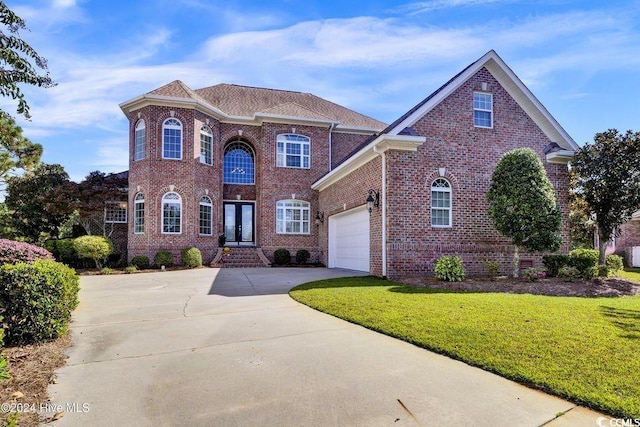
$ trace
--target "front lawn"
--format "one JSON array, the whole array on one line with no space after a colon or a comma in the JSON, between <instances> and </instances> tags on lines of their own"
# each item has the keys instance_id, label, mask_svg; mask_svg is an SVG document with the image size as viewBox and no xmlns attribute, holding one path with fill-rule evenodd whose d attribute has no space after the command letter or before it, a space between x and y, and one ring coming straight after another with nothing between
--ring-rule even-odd
<instances>
[{"instance_id":1,"label":"front lawn","mask_svg":"<svg viewBox=\"0 0 640 427\"><path fill-rule=\"evenodd\" d=\"M536 388L567 398L575 402L619 417L640 418L640 297L600 298L557 297L523 294L457 292L408 286L371 277L357 277L318 281L296 287L289 293L295 300L327 313L466 362Z\"/></svg>"},{"instance_id":2,"label":"front lawn","mask_svg":"<svg viewBox=\"0 0 640 427\"><path fill-rule=\"evenodd\" d=\"M629 280L640 283L640 268L628 268L623 271L618 271L618 275L628 280Z\"/></svg>"}]
</instances>

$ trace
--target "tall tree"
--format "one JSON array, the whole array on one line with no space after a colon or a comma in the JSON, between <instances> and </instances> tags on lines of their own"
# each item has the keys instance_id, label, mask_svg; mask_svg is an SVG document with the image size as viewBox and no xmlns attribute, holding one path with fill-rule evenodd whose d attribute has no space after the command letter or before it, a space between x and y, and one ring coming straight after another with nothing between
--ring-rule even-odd
<instances>
[{"instance_id":1,"label":"tall tree","mask_svg":"<svg viewBox=\"0 0 640 427\"><path fill-rule=\"evenodd\" d=\"M577 194L583 197L596 224L596 228L599 238L600 264L606 264L606 244L615 235L622 224L631 219L632 214L640 209L640 132L634 132L630 130L623 134L613 128L595 135L593 143L587 143L577 152L572 162L577 177L575 190Z\"/></svg>"},{"instance_id":2,"label":"tall tree","mask_svg":"<svg viewBox=\"0 0 640 427\"><path fill-rule=\"evenodd\" d=\"M34 243L38 242L43 238L58 237L60 227L65 223L73 211L74 189L75 184L69 181L69 177L62 166L57 164L49 165L43 163L31 172L19 177L8 178L6 204L7 208L13 211L12 222L17 234L26 240Z\"/></svg>"},{"instance_id":3,"label":"tall tree","mask_svg":"<svg viewBox=\"0 0 640 427\"><path fill-rule=\"evenodd\" d=\"M546 174L541 160L533 150L526 148L519 148L506 153L500 160L493 174L487 198L489 203L488 214L497 230L510 239L515 246L514 257L514 278L519 275L519 250L524 249L531 252L554 251L560 247L561 239L559 232L561 224L561 216L553 187Z\"/></svg>"},{"instance_id":4,"label":"tall tree","mask_svg":"<svg viewBox=\"0 0 640 427\"><path fill-rule=\"evenodd\" d=\"M588 205L583 196L577 193L576 187L577 177L573 167L569 172L569 183L570 189L568 205L570 210L569 215L569 229L571 244L571 248L593 248L594 242L595 223L591 217Z\"/></svg>"},{"instance_id":5,"label":"tall tree","mask_svg":"<svg viewBox=\"0 0 640 427\"><path fill-rule=\"evenodd\" d=\"M108 174L98 171L92 171L81 183L77 185L77 190L75 206L79 215L78 221L89 235L98 233L108 238L113 230L108 228L109 224L112 228L114 223L108 224L105 220L105 210L109 202L119 201L126 197L126 189L128 185L128 178L122 174Z\"/></svg>"},{"instance_id":6,"label":"tall tree","mask_svg":"<svg viewBox=\"0 0 640 427\"><path fill-rule=\"evenodd\" d=\"M49 74L46 59L39 55L30 45L20 38L19 30L26 29L25 21L10 10L4 2L0 1L0 22L4 27L0 29L0 96L9 97L18 101L17 113L29 119L29 106L19 85L24 84L47 88L55 85ZM40 69L44 74L39 74Z\"/></svg>"},{"instance_id":7,"label":"tall tree","mask_svg":"<svg viewBox=\"0 0 640 427\"><path fill-rule=\"evenodd\" d=\"M4 185L9 175L16 169L21 169L26 171L31 170L39 163L42 152L42 146L29 140L23 136L22 130L15 122L13 118L1 111L0 112L0 190Z\"/></svg>"}]
</instances>

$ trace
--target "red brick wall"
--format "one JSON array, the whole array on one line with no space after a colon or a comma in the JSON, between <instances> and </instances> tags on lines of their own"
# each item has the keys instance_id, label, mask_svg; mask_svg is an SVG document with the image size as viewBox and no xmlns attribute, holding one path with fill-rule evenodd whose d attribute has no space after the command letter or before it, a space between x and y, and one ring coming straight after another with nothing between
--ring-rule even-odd
<instances>
[{"instance_id":1,"label":"red brick wall","mask_svg":"<svg viewBox=\"0 0 640 427\"><path fill-rule=\"evenodd\" d=\"M364 205L370 188L381 192L382 174L382 164L379 156L340 180L335 184L320 192L320 206L324 210L325 222L319 227L320 231L319 239L322 250L322 262L326 264L328 260L327 250L328 246L328 218L333 215ZM370 218L370 262L371 274L382 276L382 212L381 208L373 208Z\"/></svg>"},{"instance_id":2,"label":"red brick wall","mask_svg":"<svg viewBox=\"0 0 640 427\"><path fill-rule=\"evenodd\" d=\"M616 253L620 253L623 252L627 265L631 265L632 247L636 246L640 246L640 220L631 220L621 226L621 233L616 239Z\"/></svg>"},{"instance_id":3,"label":"red brick wall","mask_svg":"<svg viewBox=\"0 0 640 427\"><path fill-rule=\"evenodd\" d=\"M332 168L334 168L338 165L357 147L370 136L368 135L364 135L340 133L334 133L332 136L331 147L332 155L331 159L332 163Z\"/></svg>"},{"instance_id":4,"label":"red brick wall","mask_svg":"<svg viewBox=\"0 0 640 427\"><path fill-rule=\"evenodd\" d=\"M494 228L486 213L487 209L486 195L493 171L500 157L507 151L520 147L529 147L540 154L550 179L556 188L563 215L563 250L568 250L567 170L565 165L554 165L544 162L543 149L550 141L485 68L474 76L412 126L418 133L427 137L427 141L415 152L388 152L388 277L431 273L436 259L443 255L459 255L469 273L482 273L484 260L500 261L503 274L510 271L513 248ZM452 228L432 228L430 214L430 186L437 176L439 168L446 168L445 176L452 184ZM490 129L475 128L473 124L473 92L480 89L482 81L488 83L489 91L493 93L494 127ZM521 254L521 259L532 259L540 266L540 254Z\"/></svg>"}]
</instances>

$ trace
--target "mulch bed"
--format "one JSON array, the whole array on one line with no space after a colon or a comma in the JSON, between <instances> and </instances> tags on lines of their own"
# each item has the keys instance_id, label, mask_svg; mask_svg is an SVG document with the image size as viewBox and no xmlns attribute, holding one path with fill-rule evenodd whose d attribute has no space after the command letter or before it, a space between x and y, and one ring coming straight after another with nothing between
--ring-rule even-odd
<instances>
[{"instance_id":1,"label":"mulch bed","mask_svg":"<svg viewBox=\"0 0 640 427\"><path fill-rule=\"evenodd\" d=\"M471 277L462 282L450 282L440 281L432 277L418 276L420 277L407 277L397 280L404 284L422 287L474 292L498 292L522 294L526 293L540 295L591 297L615 297L640 294L640 284L616 277L600 278L570 282L566 282L556 278L547 278L534 282L503 276L499 277L494 280L484 277Z\"/></svg>"},{"instance_id":2,"label":"mulch bed","mask_svg":"<svg viewBox=\"0 0 640 427\"><path fill-rule=\"evenodd\" d=\"M4 421L8 415L4 408L21 409L18 421L20 427L36 427L42 422L49 422L54 419L40 420L40 413L41 405L46 406L49 398L47 392L48 385L56 381L54 372L65 364L66 359L65 350L70 344L69 334L57 339L41 344L2 348L2 354L8 362L8 369L12 379L0 381L0 400L3 409L0 413L0 419Z\"/></svg>"}]
</instances>

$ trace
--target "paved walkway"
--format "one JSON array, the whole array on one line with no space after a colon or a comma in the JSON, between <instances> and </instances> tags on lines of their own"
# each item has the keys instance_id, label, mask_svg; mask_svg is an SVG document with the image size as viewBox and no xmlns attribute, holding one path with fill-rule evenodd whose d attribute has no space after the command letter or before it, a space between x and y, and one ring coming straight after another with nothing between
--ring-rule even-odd
<instances>
[{"instance_id":1,"label":"paved walkway","mask_svg":"<svg viewBox=\"0 0 640 427\"><path fill-rule=\"evenodd\" d=\"M55 422L56 427L71 426L451 426L597 426L598 414L483 371L315 311L290 299L286 292L296 284L322 278L355 275L348 271L320 269L206 269L113 276L83 276L81 282L80 306L74 314L73 341L67 365L58 371L58 384L51 386L52 405L67 411L63 418Z\"/></svg>"}]
</instances>

